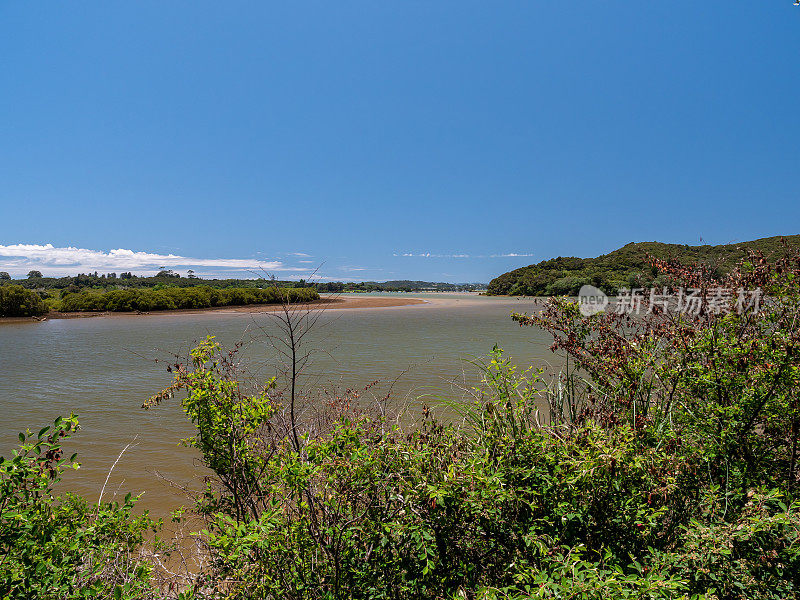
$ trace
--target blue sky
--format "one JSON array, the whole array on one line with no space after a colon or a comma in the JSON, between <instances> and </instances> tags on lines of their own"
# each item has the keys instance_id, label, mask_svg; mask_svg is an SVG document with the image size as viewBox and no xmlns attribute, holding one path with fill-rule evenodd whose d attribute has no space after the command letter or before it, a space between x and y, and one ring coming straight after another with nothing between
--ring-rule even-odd
<instances>
[{"instance_id":1,"label":"blue sky","mask_svg":"<svg viewBox=\"0 0 800 600\"><path fill-rule=\"evenodd\" d=\"M485 281L506 270L558 255L595 256L632 241L654 240L681 243L722 243L800 232L800 13L791 0L710 2L546 1L492 2L193 2L0 2L0 269L22 274L34 266L47 273L195 268L198 273L246 273L255 266L285 277L304 277L311 268L330 279Z\"/></svg>"}]
</instances>

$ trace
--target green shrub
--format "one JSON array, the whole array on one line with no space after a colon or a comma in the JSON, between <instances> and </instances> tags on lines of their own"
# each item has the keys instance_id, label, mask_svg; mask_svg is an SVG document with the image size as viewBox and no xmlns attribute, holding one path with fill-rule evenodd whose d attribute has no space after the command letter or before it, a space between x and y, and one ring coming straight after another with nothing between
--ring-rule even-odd
<instances>
[{"instance_id":1,"label":"green shrub","mask_svg":"<svg viewBox=\"0 0 800 600\"><path fill-rule=\"evenodd\" d=\"M586 579L570 588L563 580L540 597L559 597L555 590L594 590L598 594L624 590L631 597L674 597L675 591L688 591L687 581L663 567L641 578L655 547L667 547L679 538L681 514L671 508L683 503L676 462L665 450L647 447L629 427L611 431L588 425L564 439L536 426L534 401L542 393L541 380L536 374L522 374L496 349L485 368L482 402L459 407L469 428L446 427L430 419L408 434L378 418L344 413L322 434L303 436L299 451L293 446L278 399L269 397L271 386L256 395L246 395L226 367L231 361L211 339L193 351L193 369L181 370L163 398L184 387L189 392L182 406L199 430L190 442L202 452L205 464L216 473L218 483L209 485L198 509L209 519L202 534L213 557L205 580L224 587L227 598L273 597L432 598L451 597L463 589L488 594L523 592L527 584L582 568Z\"/></svg>"},{"instance_id":2,"label":"green shrub","mask_svg":"<svg viewBox=\"0 0 800 600\"><path fill-rule=\"evenodd\" d=\"M38 316L47 313L49 309L47 305L40 295L34 291L28 290L18 285L2 285L0 288L0 317L19 317Z\"/></svg>"},{"instance_id":3,"label":"green shrub","mask_svg":"<svg viewBox=\"0 0 800 600\"><path fill-rule=\"evenodd\" d=\"M654 558L657 562L691 583L691 589L706 590L709 597L724 598L745 598L749 600L774 600L797 597L800 592L800 503L796 500L787 506L784 495L777 490L751 491L742 510L726 511L726 502L730 501L718 487L704 492L700 511L683 527L676 545Z\"/></svg>"},{"instance_id":4,"label":"green shrub","mask_svg":"<svg viewBox=\"0 0 800 600\"><path fill-rule=\"evenodd\" d=\"M0 589L0 597L10 599L134 598L152 598L153 592L149 582L153 566L142 553L145 532L155 531L158 525L144 515L134 517L132 510L136 499L128 495L122 503L107 503L89 506L86 500L71 494L55 498L53 491L64 470L78 468L74 454L70 459L63 456L62 442L78 428L77 417L57 418L52 427L45 427L36 434L20 434L20 446L9 459L0 458Z\"/></svg>"},{"instance_id":5,"label":"green shrub","mask_svg":"<svg viewBox=\"0 0 800 600\"><path fill-rule=\"evenodd\" d=\"M100 312L104 311L119 312L139 311L144 312L180 309L199 309L220 306L231 306L261 304L276 304L286 301L291 303L316 301L320 296L314 288L214 288L206 286L194 287L164 287L160 289L135 289L114 290L106 292L86 290L65 295L61 303L61 312Z\"/></svg>"}]
</instances>

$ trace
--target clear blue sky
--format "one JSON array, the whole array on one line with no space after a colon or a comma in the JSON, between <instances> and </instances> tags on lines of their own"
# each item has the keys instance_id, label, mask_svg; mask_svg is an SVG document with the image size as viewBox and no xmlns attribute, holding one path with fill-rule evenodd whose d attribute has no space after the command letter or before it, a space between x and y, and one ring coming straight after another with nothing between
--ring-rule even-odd
<instances>
[{"instance_id":1,"label":"clear blue sky","mask_svg":"<svg viewBox=\"0 0 800 600\"><path fill-rule=\"evenodd\" d=\"M101 271L193 266L201 273L234 272L251 262L295 278L324 261L321 273L328 278L486 281L503 271L558 255L595 256L632 241L655 240L682 243L721 243L800 232L800 10L791 0L707 2L680 0L669 2L592 1L198 2L1 2L0 20L0 269L18 273L35 264L47 273L78 271L95 264ZM174 258L108 252L115 248Z\"/></svg>"}]
</instances>

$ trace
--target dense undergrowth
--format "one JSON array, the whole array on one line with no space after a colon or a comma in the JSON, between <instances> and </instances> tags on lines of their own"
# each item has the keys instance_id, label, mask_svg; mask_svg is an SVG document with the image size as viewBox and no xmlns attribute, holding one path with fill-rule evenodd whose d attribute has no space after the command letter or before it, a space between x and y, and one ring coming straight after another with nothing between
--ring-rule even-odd
<instances>
[{"instance_id":1,"label":"dense undergrowth","mask_svg":"<svg viewBox=\"0 0 800 600\"><path fill-rule=\"evenodd\" d=\"M794 255L771 265L757 255L719 282L707 272L653 261L671 283L703 290L724 286L733 309L737 290L760 288L766 293L760 310L685 313L655 310L638 318L608 312L584 318L573 303L555 298L540 315L515 315L521 325L542 327L554 334L554 348L568 355L571 368L555 375L517 368L496 348L488 357L473 398L448 403L459 417L445 424L428 411L416 427L401 427L383 411L366 410L350 392L299 415L295 405L303 395L273 379L249 392L239 376L236 350L226 351L210 338L193 350L190 362L171 365L176 382L148 402L149 407L184 393L182 407L197 429L190 440L214 475L188 512L197 517L202 569L195 574L165 572L151 556L170 552L163 541L145 545L143 531L159 525L130 513L131 503L90 507L75 498L52 499L52 482L70 462L60 462L55 438L75 428L72 418L24 443L18 456L2 462L0 596L16 598L105 598L388 598L666 598L772 599L800 597L800 503L798 496L800 258ZM303 332L289 324L290 337Z\"/></svg>"},{"instance_id":2,"label":"dense undergrowth","mask_svg":"<svg viewBox=\"0 0 800 600\"><path fill-rule=\"evenodd\" d=\"M47 312L49 308L43 298L37 293L26 289L17 285L4 285L0 287L0 317L23 317L38 316Z\"/></svg>"},{"instance_id":3,"label":"dense undergrowth","mask_svg":"<svg viewBox=\"0 0 800 600\"><path fill-rule=\"evenodd\" d=\"M546 260L499 275L489 283L487 291L488 295L539 296L577 295L582 285L591 285L599 288L610 294L615 294L620 288L661 287L666 281L652 264L650 258L670 259L685 265L705 265L721 274L726 274L754 251L768 256L781 253L785 244L800 249L800 235L779 236L732 244L694 246L656 242L630 243L605 255L594 258L559 257Z\"/></svg>"},{"instance_id":4,"label":"dense undergrowth","mask_svg":"<svg viewBox=\"0 0 800 600\"><path fill-rule=\"evenodd\" d=\"M77 292L86 289L98 291L110 291L116 289L160 289L164 287L194 287L203 286L223 289L228 288L258 288L262 286L260 279L226 279L200 278L191 273L187 277L170 270L163 270L154 276L141 276L130 273L90 273L73 276L55 277L43 276L39 271L31 271L26 279L14 279L6 272L0 272L0 288L4 285L17 285L29 289L49 292L55 296L57 291ZM274 284L280 287L312 287L323 293L362 292L407 292L430 291L450 292L461 291L479 291L485 289L485 284L475 283L461 283L431 282L412 280L366 281L362 282L348 281L313 281L314 273L310 272L311 280L275 280Z\"/></svg>"},{"instance_id":5,"label":"dense undergrowth","mask_svg":"<svg viewBox=\"0 0 800 600\"><path fill-rule=\"evenodd\" d=\"M149 311L205 308L226 306L260 304L279 304L285 301L292 302L305 302L318 299L319 295L314 288L291 288L271 286L266 288L217 288L205 286L195 287L168 287L161 289L130 289L101 292L87 290L62 296L60 310L65 312L76 311Z\"/></svg>"},{"instance_id":6,"label":"dense undergrowth","mask_svg":"<svg viewBox=\"0 0 800 600\"><path fill-rule=\"evenodd\" d=\"M273 284L266 288L244 287L232 287L222 288L199 285L192 287L177 287L173 286L154 289L135 288L104 291L85 288L74 292L67 290L44 292L29 290L17 285L1 285L0 290L0 317L29 316L40 316L51 310L62 312L144 312L181 309L197 309L230 306L308 302L319 299L319 294L314 287L279 287Z\"/></svg>"}]
</instances>

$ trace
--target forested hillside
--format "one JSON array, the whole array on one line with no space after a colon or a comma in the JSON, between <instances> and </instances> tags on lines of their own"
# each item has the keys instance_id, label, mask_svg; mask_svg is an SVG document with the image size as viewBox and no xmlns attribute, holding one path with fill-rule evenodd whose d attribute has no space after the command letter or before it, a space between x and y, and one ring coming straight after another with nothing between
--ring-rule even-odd
<instances>
[{"instance_id":1,"label":"forested hillside","mask_svg":"<svg viewBox=\"0 0 800 600\"><path fill-rule=\"evenodd\" d=\"M505 273L492 280L488 287L488 295L524 295L543 296L576 295L582 285L591 284L611 294L624 287L642 287L659 286L662 282L647 261L648 255L664 260L671 259L686 264L707 264L718 270L720 274L725 274L739 261L747 258L750 250L761 251L766 257L783 255L785 245L796 248L800 247L800 235L765 238L733 244L694 246L656 242L630 243L608 254L593 258L558 257Z\"/></svg>"}]
</instances>

